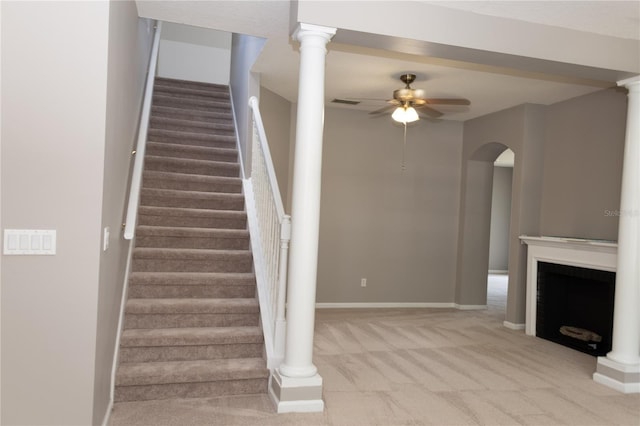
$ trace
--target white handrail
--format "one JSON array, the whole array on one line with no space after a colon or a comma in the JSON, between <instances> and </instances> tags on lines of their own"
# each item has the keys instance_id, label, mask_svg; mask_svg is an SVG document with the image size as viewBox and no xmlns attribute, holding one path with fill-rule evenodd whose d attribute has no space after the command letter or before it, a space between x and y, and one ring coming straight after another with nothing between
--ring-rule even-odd
<instances>
[{"instance_id":1,"label":"white handrail","mask_svg":"<svg viewBox=\"0 0 640 426\"><path fill-rule=\"evenodd\" d=\"M276 368L284 357L286 324L285 313L288 253L291 230L291 218L285 212L259 108L258 100L252 96L248 102L252 112L253 125L251 159L251 176L246 186L247 208L250 224L254 223L256 229L252 230L252 239L256 239L253 246L259 295L266 337L265 344L272 347L267 347L268 363L269 368Z\"/></svg>"},{"instance_id":2,"label":"white handrail","mask_svg":"<svg viewBox=\"0 0 640 426\"><path fill-rule=\"evenodd\" d=\"M160 37L162 22L158 21L157 24L152 47L148 71L138 134L136 150L131 154L135 156L131 182L129 198L125 223L124 238L130 240L134 238L137 219L137 213L140 195L144 160L153 94L153 90L155 79L158 57Z\"/></svg>"}]
</instances>

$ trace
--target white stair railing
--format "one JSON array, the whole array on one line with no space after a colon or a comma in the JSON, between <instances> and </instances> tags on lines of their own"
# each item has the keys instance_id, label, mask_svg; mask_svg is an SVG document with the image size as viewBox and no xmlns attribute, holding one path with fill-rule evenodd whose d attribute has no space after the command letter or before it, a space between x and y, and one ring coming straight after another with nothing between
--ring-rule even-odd
<instances>
[{"instance_id":1,"label":"white stair railing","mask_svg":"<svg viewBox=\"0 0 640 426\"><path fill-rule=\"evenodd\" d=\"M291 230L291 217L285 213L259 108L258 100L254 97L250 97L249 104L252 114L253 131L251 135L252 148L251 161L251 177L245 180L245 196L247 200L247 211L252 243L261 311L268 365L270 369L276 368L283 361L286 326L285 312L288 252Z\"/></svg>"},{"instance_id":2,"label":"white stair railing","mask_svg":"<svg viewBox=\"0 0 640 426\"><path fill-rule=\"evenodd\" d=\"M127 212L125 221L124 238L128 240L132 240L135 234L135 229L137 221L137 216L141 187L148 128L150 119L154 85L158 59L159 46L162 23L161 21L157 21L151 53L141 114L136 147L132 154L135 155L131 181Z\"/></svg>"}]
</instances>

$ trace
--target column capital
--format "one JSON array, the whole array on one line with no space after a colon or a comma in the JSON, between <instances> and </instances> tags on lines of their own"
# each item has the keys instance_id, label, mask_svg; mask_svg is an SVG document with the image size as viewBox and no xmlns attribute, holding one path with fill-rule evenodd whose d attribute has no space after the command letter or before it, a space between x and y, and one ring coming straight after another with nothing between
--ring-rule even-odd
<instances>
[{"instance_id":1,"label":"column capital","mask_svg":"<svg viewBox=\"0 0 640 426\"><path fill-rule=\"evenodd\" d=\"M633 87L637 88L640 87L640 75L618 81L617 84L619 86L623 86L629 89Z\"/></svg>"},{"instance_id":2,"label":"column capital","mask_svg":"<svg viewBox=\"0 0 640 426\"><path fill-rule=\"evenodd\" d=\"M303 23L298 23L298 25L294 31L292 35L293 40L302 41L302 37L303 38L308 35L313 35L322 37L328 42L336 33L337 29L332 27L327 27L313 24Z\"/></svg>"}]
</instances>

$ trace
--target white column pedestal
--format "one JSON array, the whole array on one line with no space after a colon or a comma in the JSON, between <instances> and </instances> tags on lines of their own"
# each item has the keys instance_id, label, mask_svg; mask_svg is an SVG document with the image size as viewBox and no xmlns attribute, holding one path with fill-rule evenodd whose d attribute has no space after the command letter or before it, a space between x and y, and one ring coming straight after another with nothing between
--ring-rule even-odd
<instances>
[{"instance_id":1,"label":"white column pedestal","mask_svg":"<svg viewBox=\"0 0 640 426\"><path fill-rule=\"evenodd\" d=\"M607 356L598 358L597 370L592 377L595 381L626 393L640 393L640 221L640 76L617 83L629 90L621 196L621 205L619 215L618 246L612 350Z\"/></svg>"},{"instance_id":2,"label":"white column pedestal","mask_svg":"<svg viewBox=\"0 0 640 426\"><path fill-rule=\"evenodd\" d=\"M324 117L324 85L326 45L335 33L336 29L301 23L293 35L300 43L300 66L291 217L291 234L287 296L286 339L284 361L271 377L269 388L270 394L277 406L278 412L301 412L322 411L324 407L322 400L322 380L312 362L314 332L321 184L322 149Z\"/></svg>"}]
</instances>

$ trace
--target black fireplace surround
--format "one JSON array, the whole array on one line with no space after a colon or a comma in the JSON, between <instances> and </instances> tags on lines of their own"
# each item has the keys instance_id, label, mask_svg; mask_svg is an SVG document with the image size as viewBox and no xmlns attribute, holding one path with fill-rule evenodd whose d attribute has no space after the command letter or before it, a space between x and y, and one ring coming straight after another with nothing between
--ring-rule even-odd
<instances>
[{"instance_id":1,"label":"black fireplace surround","mask_svg":"<svg viewBox=\"0 0 640 426\"><path fill-rule=\"evenodd\" d=\"M611 350L615 284L615 272L605 271L544 262L538 262L536 317L536 335L540 337L595 356L603 356Z\"/></svg>"}]
</instances>

